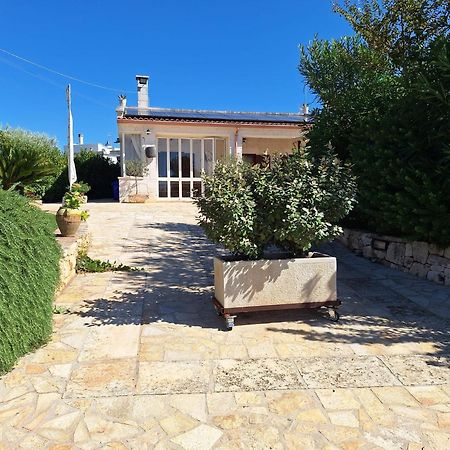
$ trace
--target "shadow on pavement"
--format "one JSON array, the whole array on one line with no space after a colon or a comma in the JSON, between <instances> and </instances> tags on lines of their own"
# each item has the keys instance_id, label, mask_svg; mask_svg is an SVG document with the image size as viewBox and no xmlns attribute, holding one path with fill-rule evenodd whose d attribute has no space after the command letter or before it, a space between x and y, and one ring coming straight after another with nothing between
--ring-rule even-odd
<instances>
[{"instance_id":1,"label":"shadow on pavement","mask_svg":"<svg viewBox=\"0 0 450 450\"><path fill-rule=\"evenodd\" d=\"M146 267L146 272L121 273L116 275L117 289L107 298L86 301L82 310L73 313L88 319L88 326L164 323L178 324L219 330L224 329L223 319L218 317L212 304L213 286L213 255L221 252L207 240L198 226L181 223L155 223L138 226L134 236L126 244L124 249L132 254L131 264ZM395 344L430 343L433 355L449 354L450 347L450 334L448 330L448 321L439 318L372 279L346 263L340 263L338 273L338 293L343 303L340 322L332 323L318 311L298 310L252 313L239 315L235 325L267 324L266 331L278 334L290 334L306 340L333 343L372 345L377 344L388 346ZM305 329L294 326L290 327L286 322L309 324Z\"/></svg>"}]
</instances>

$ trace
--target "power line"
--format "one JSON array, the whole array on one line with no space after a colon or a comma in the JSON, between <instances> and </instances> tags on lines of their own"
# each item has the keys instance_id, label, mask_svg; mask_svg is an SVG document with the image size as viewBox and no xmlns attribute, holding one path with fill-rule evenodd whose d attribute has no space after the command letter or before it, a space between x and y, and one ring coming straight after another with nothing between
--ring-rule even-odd
<instances>
[{"instance_id":1,"label":"power line","mask_svg":"<svg viewBox=\"0 0 450 450\"><path fill-rule=\"evenodd\" d=\"M0 51L10 56L27 63L49 72L71 80L88 85L94 87L114 92L127 93L135 93L132 91L130 91L112 88L83 80L61 72L55 70L27 59L8 51L4 49L0 48Z\"/></svg>"},{"instance_id":2,"label":"power line","mask_svg":"<svg viewBox=\"0 0 450 450\"><path fill-rule=\"evenodd\" d=\"M59 89L65 90L67 86L64 86L38 74L31 72L16 64L12 62L0 57L0 61L12 67L29 75L47 83ZM77 92L73 92L73 95L84 99L88 101L111 110L110 106L96 100L83 94Z\"/></svg>"}]
</instances>

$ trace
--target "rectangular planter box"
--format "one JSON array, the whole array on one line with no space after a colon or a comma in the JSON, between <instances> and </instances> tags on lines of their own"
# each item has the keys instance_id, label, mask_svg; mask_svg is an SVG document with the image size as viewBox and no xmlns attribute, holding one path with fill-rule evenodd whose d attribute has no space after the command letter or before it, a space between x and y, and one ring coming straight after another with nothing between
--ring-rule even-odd
<instances>
[{"instance_id":1,"label":"rectangular planter box","mask_svg":"<svg viewBox=\"0 0 450 450\"><path fill-rule=\"evenodd\" d=\"M215 290L215 299L222 307L224 311L230 314L261 309L282 309L333 305L337 303L336 275L337 267L336 258L318 253L310 253L308 257L291 259L265 259L253 261L234 261L218 258L214 258Z\"/></svg>"}]
</instances>

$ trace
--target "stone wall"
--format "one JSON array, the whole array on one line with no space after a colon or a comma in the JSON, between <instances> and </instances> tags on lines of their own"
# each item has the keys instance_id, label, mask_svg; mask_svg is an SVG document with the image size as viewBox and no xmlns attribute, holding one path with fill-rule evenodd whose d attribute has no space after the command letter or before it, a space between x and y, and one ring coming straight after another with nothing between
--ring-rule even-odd
<instances>
[{"instance_id":1,"label":"stone wall","mask_svg":"<svg viewBox=\"0 0 450 450\"><path fill-rule=\"evenodd\" d=\"M383 264L418 276L442 284L450 285L450 247L444 249L425 242L413 241L407 241L403 239L390 236L379 235L356 230L344 229L344 234L337 239L354 252L372 260Z\"/></svg>"},{"instance_id":2,"label":"stone wall","mask_svg":"<svg viewBox=\"0 0 450 450\"><path fill-rule=\"evenodd\" d=\"M56 295L60 294L64 288L76 274L76 259L80 249L87 249L90 242L90 236L86 222L82 222L76 236L72 237L63 237L58 234L57 233L56 238L62 249L62 255L59 266L60 268L60 282L57 290Z\"/></svg>"}]
</instances>

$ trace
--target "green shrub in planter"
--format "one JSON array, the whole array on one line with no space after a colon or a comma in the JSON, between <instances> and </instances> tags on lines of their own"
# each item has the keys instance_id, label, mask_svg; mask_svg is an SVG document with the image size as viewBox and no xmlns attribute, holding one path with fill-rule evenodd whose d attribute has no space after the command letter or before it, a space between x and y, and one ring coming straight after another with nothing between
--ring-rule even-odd
<instances>
[{"instance_id":1,"label":"green shrub in planter","mask_svg":"<svg viewBox=\"0 0 450 450\"><path fill-rule=\"evenodd\" d=\"M302 256L315 244L330 240L337 236L342 230L337 224L352 208L355 202L356 183L349 166L341 163L330 150L325 149L320 156L313 156L307 149L294 150L292 155L282 155L276 156L260 165L252 166L239 162L217 163L213 176L204 176L204 195L195 199L199 212L198 222L210 240L224 247L239 258L252 259L259 259L267 249L274 247L293 256Z\"/></svg>"},{"instance_id":2,"label":"green shrub in planter","mask_svg":"<svg viewBox=\"0 0 450 450\"><path fill-rule=\"evenodd\" d=\"M9 191L0 190L0 373L9 370L19 357L47 342L52 330L52 306L55 292L59 279L59 268L60 248L54 236L56 225L54 215L48 214L29 204L27 199Z\"/></svg>"},{"instance_id":3,"label":"green shrub in planter","mask_svg":"<svg viewBox=\"0 0 450 450\"><path fill-rule=\"evenodd\" d=\"M127 176L142 177L146 174L147 165L143 162L138 160L127 160L125 163Z\"/></svg>"}]
</instances>

